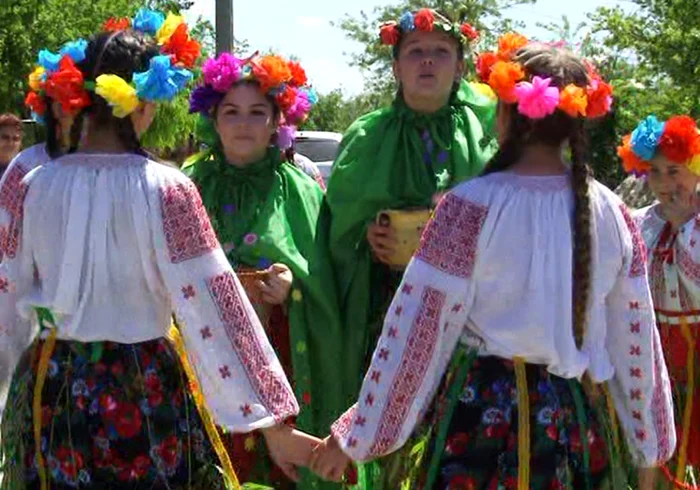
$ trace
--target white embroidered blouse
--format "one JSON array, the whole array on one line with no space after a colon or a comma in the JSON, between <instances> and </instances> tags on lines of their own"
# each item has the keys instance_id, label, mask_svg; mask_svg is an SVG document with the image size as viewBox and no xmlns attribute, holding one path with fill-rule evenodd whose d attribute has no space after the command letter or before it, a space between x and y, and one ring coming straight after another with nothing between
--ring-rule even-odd
<instances>
[{"instance_id":1,"label":"white embroidered blouse","mask_svg":"<svg viewBox=\"0 0 700 490\"><path fill-rule=\"evenodd\" d=\"M56 315L58 338L84 342L105 341L136 343L166 336L174 312L207 402L219 424L238 433L271 426L298 412L298 403L256 315L220 247L194 184L178 171L134 154L73 154L59 158L26 174L22 165L13 166L0 189L0 244L5 257L0 268L0 379L5 391L19 356L38 334L33 307L47 307Z\"/></svg>"},{"instance_id":2,"label":"white embroidered blouse","mask_svg":"<svg viewBox=\"0 0 700 490\"><path fill-rule=\"evenodd\" d=\"M672 325L680 325L681 316L685 316L689 325L700 325L700 243L700 217L693 218L676 232L672 230L670 225L659 213L659 205L655 204L635 211L633 215L637 222L648 249L648 265L651 289L657 316L657 322Z\"/></svg>"},{"instance_id":3,"label":"white embroidered blouse","mask_svg":"<svg viewBox=\"0 0 700 490\"><path fill-rule=\"evenodd\" d=\"M670 458L676 444L669 379L655 325L645 265L645 246L626 208L614 194L599 183L592 184L593 267L586 339L580 352L576 347L572 329L572 235L573 197L567 176L528 177L506 172L475 179L458 186L441 201L391 305L357 403L336 422L331 430L345 452L354 460L365 461L393 452L404 444L429 405L458 341L480 348L480 355L523 358L528 362L546 365L551 373L566 378L578 378L587 370L597 382L611 380L611 392L626 436L639 466L651 466Z\"/></svg>"}]
</instances>

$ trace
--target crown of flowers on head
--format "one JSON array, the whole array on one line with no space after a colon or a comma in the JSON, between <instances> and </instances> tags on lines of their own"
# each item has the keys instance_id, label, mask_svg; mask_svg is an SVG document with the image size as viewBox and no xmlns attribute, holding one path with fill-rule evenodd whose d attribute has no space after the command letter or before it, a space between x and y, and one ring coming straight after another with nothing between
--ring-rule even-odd
<instances>
[{"instance_id":1,"label":"crown of flowers on head","mask_svg":"<svg viewBox=\"0 0 700 490\"><path fill-rule=\"evenodd\" d=\"M650 115L640 123L634 131L623 138L622 145L618 147L617 152L622 161L625 171L636 176L646 175L650 169L650 162L659 152L670 161L681 165L685 165L696 174L700 176L700 134L696 122L688 116L675 116L664 122L659 121L655 116Z\"/></svg>"},{"instance_id":2,"label":"crown of flowers on head","mask_svg":"<svg viewBox=\"0 0 700 490\"><path fill-rule=\"evenodd\" d=\"M203 83L192 92L190 99L190 112L209 117L214 109L234 85L242 81L250 81L258 84L262 94L273 98L280 111L281 119L278 129L277 145L282 151L292 146L295 136L296 128L305 121L312 107L318 100L316 92L308 84L306 73L298 62L285 59L277 55L258 56L257 53L249 58L243 59L228 53L223 53L217 58L207 60L202 67Z\"/></svg>"},{"instance_id":3,"label":"crown of flowers on head","mask_svg":"<svg viewBox=\"0 0 700 490\"><path fill-rule=\"evenodd\" d=\"M491 87L499 99L506 103L517 104L519 113L531 119L542 119L561 110L573 118L582 117L591 119L604 116L610 111L612 104L612 87L604 82L591 63L586 62L589 80L586 88L571 84L561 89L553 85L551 78L536 76L529 78L523 66L514 60L516 53L529 43L528 39L520 34L511 32L504 35L498 40L498 51L481 53L477 58L476 66L479 79Z\"/></svg>"},{"instance_id":4,"label":"crown of flowers on head","mask_svg":"<svg viewBox=\"0 0 700 490\"><path fill-rule=\"evenodd\" d=\"M123 118L132 113L142 101L158 101L171 100L192 78L192 73L187 69L193 67L201 52L201 44L191 38L183 17L170 13L166 16L160 12L142 8L133 19L110 19L103 24L103 31L114 32L130 29L152 36L158 43L161 54L151 59L149 69L145 72L134 74L131 83L116 75L102 73L94 82L85 82L83 74L75 65L84 60L87 41L81 39L64 45L57 54L46 50L40 51L36 68L29 76L30 91L24 103L30 108L35 119L41 120L46 110L42 95L46 95L60 103L64 114L74 115L91 104L89 90L104 98L112 108L115 117Z\"/></svg>"},{"instance_id":5,"label":"crown of flowers on head","mask_svg":"<svg viewBox=\"0 0 700 490\"><path fill-rule=\"evenodd\" d=\"M404 34L414 31L429 32L437 31L446 33L453 36L456 40L462 44L466 44L478 40L479 36L479 32L470 24L466 22L460 23L453 23L448 19L435 10L424 8L415 13L409 12L405 12L400 18L398 22L394 21L389 21L381 24L379 34L382 45L396 46Z\"/></svg>"}]
</instances>

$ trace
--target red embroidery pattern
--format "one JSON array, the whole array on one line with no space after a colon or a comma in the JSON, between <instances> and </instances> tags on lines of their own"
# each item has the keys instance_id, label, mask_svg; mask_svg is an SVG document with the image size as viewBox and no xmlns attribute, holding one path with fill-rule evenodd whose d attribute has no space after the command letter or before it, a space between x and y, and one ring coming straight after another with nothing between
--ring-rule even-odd
<instances>
[{"instance_id":1,"label":"red embroidery pattern","mask_svg":"<svg viewBox=\"0 0 700 490\"><path fill-rule=\"evenodd\" d=\"M335 438L339 441L343 441L347 438L351 431L351 429L357 417L357 405L354 405L344 413L332 426L331 430Z\"/></svg>"},{"instance_id":2,"label":"red embroidery pattern","mask_svg":"<svg viewBox=\"0 0 700 490\"><path fill-rule=\"evenodd\" d=\"M9 215L10 220L8 226L0 228L0 252L5 256L11 258L15 258L19 244L20 226L23 216L24 201L27 189L22 180L26 174L24 170L17 164L8 173L4 184L0 192L0 208L5 210Z\"/></svg>"},{"instance_id":3,"label":"red embroidery pattern","mask_svg":"<svg viewBox=\"0 0 700 490\"><path fill-rule=\"evenodd\" d=\"M630 267L629 277L633 278L641 276L645 273L645 271L647 256L646 245L636 224L625 205L621 203L620 208L624 219L632 238L633 250L633 255Z\"/></svg>"},{"instance_id":4,"label":"red embroidery pattern","mask_svg":"<svg viewBox=\"0 0 700 490\"><path fill-rule=\"evenodd\" d=\"M388 401L382 413L375 438L369 452L369 458L377 457L386 453L398 440L404 421L422 383L431 359L434 354L440 329L439 317L446 299L445 293L427 286L423 293L420 308L408 336L405 349L398 369L394 377L388 397Z\"/></svg>"},{"instance_id":5,"label":"red embroidery pattern","mask_svg":"<svg viewBox=\"0 0 700 490\"><path fill-rule=\"evenodd\" d=\"M0 292L6 293L9 292L9 281L5 278L0 278Z\"/></svg>"},{"instance_id":6,"label":"red embroidery pattern","mask_svg":"<svg viewBox=\"0 0 700 490\"><path fill-rule=\"evenodd\" d=\"M457 197L449 193L439 204L434 216L425 229L416 256L432 266L448 274L463 278L471 277L476 259L479 236L488 211L487 207Z\"/></svg>"},{"instance_id":7,"label":"red embroidery pattern","mask_svg":"<svg viewBox=\"0 0 700 490\"><path fill-rule=\"evenodd\" d=\"M677 249L677 259L678 265L682 273L692 281L695 285L700 286L700 264L694 262L690 254L681 245Z\"/></svg>"},{"instance_id":8,"label":"red embroidery pattern","mask_svg":"<svg viewBox=\"0 0 700 490\"><path fill-rule=\"evenodd\" d=\"M178 263L201 256L217 247L218 243L216 235L211 226L200 196L192 182L174 184L161 190L161 199L163 223L163 227L171 262Z\"/></svg>"},{"instance_id":9,"label":"red embroidery pattern","mask_svg":"<svg viewBox=\"0 0 700 490\"><path fill-rule=\"evenodd\" d=\"M296 401L281 372L275 371L269 363L241 297L232 272L226 272L208 280L207 285L212 298L217 308L226 333L236 354L240 361L257 396L265 407L280 421L296 413L298 408Z\"/></svg>"},{"instance_id":10,"label":"red embroidery pattern","mask_svg":"<svg viewBox=\"0 0 700 490\"><path fill-rule=\"evenodd\" d=\"M671 457L672 451L669 442L669 432L676 429L668 426L669 417L667 410L668 407L662 374L663 370L663 356L659 340L654 336L653 341L654 371L654 389L651 406L654 428L656 434L657 444L657 461L666 461Z\"/></svg>"}]
</instances>

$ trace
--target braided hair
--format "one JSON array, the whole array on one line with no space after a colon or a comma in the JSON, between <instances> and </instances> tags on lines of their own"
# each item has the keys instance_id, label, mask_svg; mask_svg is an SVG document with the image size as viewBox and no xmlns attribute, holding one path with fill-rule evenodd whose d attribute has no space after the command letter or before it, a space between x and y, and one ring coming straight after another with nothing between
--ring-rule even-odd
<instances>
[{"instance_id":1,"label":"braided hair","mask_svg":"<svg viewBox=\"0 0 700 490\"><path fill-rule=\"evenodd\" d=\"M592 243L591 228L591 209L589 189L591 173L587 164L585 128L583 119L573 118L559 110L547 117L537 120L530 119L519 113L514 105L503 105L502 110L508 111L510 121L507 133L499 150L487 164L482 175L505 170L517 162L526 146L537 143L557 147L568 141L571 153L571 183L574 195L573 258L573 291L572 304L573 332L577 347L581 348L584 340L587 320L586 316L591 286ZM571 83L585 88L588 82L588 72L582 61L568 50L537 44L530 44L516 52L515 61L522 65L528 77L537 76L552 79L553 85L562 88Z\"/></svg>"}]
</instances>

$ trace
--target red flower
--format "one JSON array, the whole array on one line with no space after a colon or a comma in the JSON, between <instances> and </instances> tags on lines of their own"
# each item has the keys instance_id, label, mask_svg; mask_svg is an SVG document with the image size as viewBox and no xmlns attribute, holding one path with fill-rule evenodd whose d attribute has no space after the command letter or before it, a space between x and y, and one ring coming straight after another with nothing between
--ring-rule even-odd
<instances>
[{"instance_id":1,"label":"red flower","mask_svg":"<svg viewBox=\"0 0 700 490\"><path fill-rule=\"evenodd\" d=\"M35 113L40 116L44 114L46 110L46 105L44 99L40 95L35 92L31 91L27 95L25 99L25 105L31 109Z\"/></svg>"},{"instance_id":2,"label":"red flower","mask_svg":"<svg viewBox=\"0 0 700 490\"><path fill-rule=\"evenodd\" d=\"M422 31L427 32L431 32L434 27L434 22L435 18L433 12L429 9L423 8L416 13L414 17L414 21L416 29Z\"/></svg>"},{"instance_id":3,"label":"red flower","mask_svg":"<svg viewBox=\"0 0 700 490\"><path fill-rule=\"evenodd\" d=\"M111 372L114 377L119 377L123 375L124 373L124 365L119 361L118 361L111 366Z\"/></svg>"},{"instance_id":4,"label":"red flower","mask_svg":"<svg viewBox=\"0 0 700 490\"><path fill-rule=\"evenodd\" d=\"M104 363L100 362L95 365L95 374L98 376L104 375L107 371L107 367Z\"/></svg>"},{"instance_id":5,"label":"red flower","mask_svg":"<svg viewBox=\"0 0 700 490\"><path fill-rule=\"evenodd\" d=\"M446 447L447 452L452 456L457 456L462 455L466 451L467 445L469 441L469 435L466 433L458 433L448 439Z\"/></svg>"},{"instance_id":6,"label":"red flower","mask_svg":"<svg viewBox=\"0 0 700 490\"><path fill-rule=\"evenodd\" d=\"M309 392L304 392L302 396L302 400L304 404L309 405L311 404L311 396Z\"/></svg>"},{"instance_id":7,"label":"red flower","mask_svg":"<svg viewBox=\"0 0 700 490\"><path fill-rule=\"evenodd\" d=\"M609 112L612 102L612 97L613 91L611 86L603 81L599 76L595 75L591 79L587 90L588 104L586 109L587 117L590 118L596 118L604 116Z\"/></svg>"},{"instance_id":8,"label":"red flower","mask_svg":"<svg viewBox=\"0 0 700 490\"><path fill-rule=\"evenodd\" d=\"M139 407L131 403L122 403L124 404L119 404L114 421L115 428L119 436L125 439L133 438L140 433L142 426L142 415Z\"/></svg>"},{"instance_id":9,"label":"red flower","mask_svg":"<svg viewBox=\"0 0 700 490\"><path fill-rule=\"evenodd\" d=\"M486 437L491 438L501 439L505 437L508 433L509 428L507 423L500 423L492 425L487 427L485 433L486 433Z\"/></svg>"},{"instance_id":10,"label":"red flower","mask_svg":"<svg viewBox=\"0 0 700 490\"><path fill-rule=\"evenodd\" d=\"M488 83L491 74L492 68L495 63L499 61L498 54L491 52L485 52L478 56L476 64L477 72L481 81L484 83Z\"/></svg>"},{"instance_id":11,"label":"red flower","mask_svg":"<svg viewBox=\"0 0 700 490\"><path fill-rule=\"evenodd\" d=\"M59 462L61 472L66 475L69 479L74 480L77 478L78 473L84 466L83 456L79 452L65 447L60 447L56 453L56 458Z\"/></svg>"},{"instance_id":12,"label":"red flower","mask_svg":"<svg viewBox=\"0 0 700 490\"><path fill-rule=\"evenodd\" d=\"M475 479L473 477L465 475L456 475L449 480L448 486L448 490L474 490L477 488Z\"/></svg>"},{"instance_id":13,"label":"red flower","mask_svg":"<svg viewBox=\"0 0 700 490\"><path fill-rule=\"evenodd\" d=\"M387 22L380 27L380 36L382 44L391 46L395 46L399 41L401 34L396 23L394 22Z\"/></svg>"},{"instance_id":14,"label":"red flower","mask_svg":"<svg viewBox=\"0 0 700 490\"><path fill-rule=\"evenodd\" d=\"M287 112L294 105L296 101L297 95L297 90L289 85L288 84L283 92L276 96L276 100L277 104L283 113Z\"/></svg>"},{"instance_id":15,"label":"red flower","mask_svg":"<svg viewBox=\"0 0 700 490\"><path fill-rule=\"evenodd\" d=\"M471 24L467 23L463 23L460 27L461 33L470 41L476 41L479 37L479 33Z\"/></svg>"},{"instance_id":16,"label":"red flower","mask_svg":"<svg viewBox=\"0 0 700 490\"><path fill-rule=\"evenodd\" d=\"M169 468L173 468L177 465L179 458L179 446L177 438L174 436L170 436L163 441L156 449L157 454L160 456L164 463Z\"/></svg>"},{"instance_id":17,"label":"red flower","mask_svg":"<svg viewBox=\"0 0 700 490\"><path fill-rule=\"evenodd\" d=\"M75 115L83 109L91 104L91 99L88 93L84 88L84 81L82 72L76 67L72 59L68 55L63 56L59 64L59 70L48 77L45 87L46 93L49 97L60 103L64 112L71 115Z\"/></svg>"},{"instance_id":18,"label":"red flower","mask_svg":"<svg viewBox=\"0 0 700 490\"><path fill-rule=\"evenodd\" d=\"M101 394L99 401L99 405L103 413L103 417L108 421L113 420L117 413L119 405L116 399L112 395L108 394Z\"/></svg>"},{"instance_id":19,"label":"red flower","mask_svg":"<svg viewBox=\"0 0 700 490\"><path fill-rule=\"evenodd\" d=\"M147 373L145 380L145 385L146 389L149 393L156 392L162 392L162 384L160 378L154 373Z\"/></svg>"},{"instance_id":20,"label":"red flower","mask_svg":"<svg viewBox=\"0 0 700 490\"><path fill-rule=\"evenodd\" d=\"M113 32L117 31L126 30L131 27L131 20L128 18L116 18L112 17L105 21L103 25L103 31L108 32Z\"/></svg>"},{"instance_id":21,"label":"red flower","mask_svg":"<svg viewBox=\"0 0 700 490\"><path fill-rule=\"evenodd\" d=\"M189 68L193 67L197 59L201 53L201 46L199 42L190 38L187 25L182 22L176 29L172 35L163 46L162 51L164 53L172 55L173 60L173 64L182 63L185 67Z\"/></svg>"},{"instance_id":22,"label":"red flower","mask_svg":"<svg viewBox=\"0 0 700 490\"><path fill-rule=\"evenodd\" d=\"M292 76L291 83L297 87L301 87L305 85L308 81L307 76L305 71L300 64L294 61L290 61L289 66Z\"/></svg>"},{"instance_id":23,"label":"red flower","mask_svg":"<svg viewBox=\"0 0 700 490\"><path fill-rule=\"evenodd\" d=\"M148 456L140 455L135 458L132 463L123 467L119 474L119 479L122 481L133 481L138 480L147 475L151 465L151 460Z\"/></svg>"},{"instance_id":24,"label":"red flower","mask_svg":"<svg viewBox=\"0 0 700 490\"><path fill-rule=\"evenodd\" d=\"M687 116L676 116L671 118L666 122L663 134L659 144L661 150L668 159L676 163L683 164L691 160L694 155L700 153L700 135L696 124L694 120Z\"/></svg>"},{"instance_id":25,"label":"red flower","mask_svg":"<svg viewBox=\"0 0 700 490\"><path fill-rule=\"evenodd\" d=\"M554 441L558 441L559 437L558 430L556 426L557 425L552 424L547 427L546 432L548 437Z\"/></svg>"}]
</instances>

